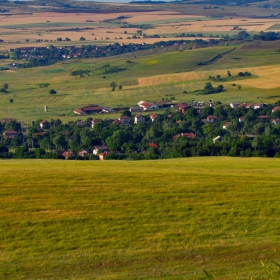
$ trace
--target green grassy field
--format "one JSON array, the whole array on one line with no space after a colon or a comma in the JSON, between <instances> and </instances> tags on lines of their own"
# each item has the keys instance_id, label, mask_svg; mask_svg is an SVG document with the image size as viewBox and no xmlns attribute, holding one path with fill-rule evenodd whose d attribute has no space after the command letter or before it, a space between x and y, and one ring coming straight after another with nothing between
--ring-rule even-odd
<instances>
[{"instance_id":1,"label":"green grassy field","mask_svg":"<svg viewBox=\"0 0 280 280\"><path fill-rule=\"evenodd\" d=\"M137 162L125 161L58 161L36 160L2 160L0 170L1 181L0 228L0 279L172 279L205 279L202 269L209 271L218 279L236 279L235 269L243 279L249 279L249 274L255 279L264 279L260 261L270 264L274 261L279 262L279 229L280 205L279 176L280 161L276 159L250 158L234 158L210 157Z\"/></svg>"},{"instance_id":2,"label":"green grassy field","mask_svg":"<svg viewBox=\"0 0 280 280\"><path fill-rule=\"evenodd\" d=\"M208 99L208 96L195 96L194 91L202 89L208 80L208 76L218 73L225 76L228 69L239 69L243 71L250 67L257 67L267 65L277 65L279 60L279 52L276 52L277 43L247 44L243 46L236 46L235 50L225 55L214 63L200 67L197 67L200 62L205 62L234 48L234 46L224 46L164 53L146 52L137 52L136 58L134 53L116 57L111 57L100 59L83 59L69 60L46 67L40 67L25 69L17 69L10 71L0 71L1 82L9 84L9 94L1 94L0 105L0 117L6 117L10 116L27 122L41 118L63 118L65 122L74 118L73 109L94 103L112 107L133 106L141 100L154 101L174 97L174 101L185 101L189 102L194 99ZM274 102L280 98L280 88L265 89L251 86L243 86L241 91L227 83L225 93L210 95L214 100L228 103L234 100L253 102L261 101L266 102ZM190 71L199 71L198 78L150 84L138 84L138 78L153 77L155 81L163 75L177 73L184 73ZM97 69L108 63L112 66L122 67L127 70L105 75L98 73ZM91 75L83 78L70 76L71 70L92 70ZM109 84L113 81L123 86L123 90L112 91ZM59 93L52 97L48 92L53 88ZM40 88L40 83L49 83L49 88ZM44 105L49 105L49 113L43 111ZM127 59L133 62L127 64ZM11 105L10 99L15 100ZM7 62L2 61L0 66ZM186 90L187 94L182 93Z\"/></svg>"}]
</instances>

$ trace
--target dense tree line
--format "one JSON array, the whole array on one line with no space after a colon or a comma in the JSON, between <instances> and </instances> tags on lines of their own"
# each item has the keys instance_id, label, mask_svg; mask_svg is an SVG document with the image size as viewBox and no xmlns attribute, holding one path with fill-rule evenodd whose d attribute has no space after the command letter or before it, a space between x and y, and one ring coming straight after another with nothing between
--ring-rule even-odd
<instances>
[{"instance_id":1,"label":"dense tree line","mask_svg":"<svg viewBox=\"0 0 280 280\"><path fill-rule=\"evenodd\" d=\"M20 124L15 121L0 125L1 132L11 129L19 133L15 139L5 139L3 134L0 139L0 157L29 158L62 158L56 151L65 151L69 149L74 152L71 158L79 158L78 151L84 148L91 150L97 145L107 145L111 152L106 158L117 159L129 158L136 159L156 159L197 156L236 156L249 157L253 156L270 157L280 157L280 124L273 124L271 119L280 118L280 111L272 112L273 105L269 105L261 109L254 110L241 107L233 110L230 106L222 104L214 107L206 107L200 111L193 107L188 108L186 113L178 112L172 109L167 110L152 122L149 115L145 116L145 123L133 124L134 119L131 115L131 125L127 126L112 123L112 120L104 120L97 123L91 129L91 117L83 125L71 122L65 125L59 120L52 120L49 130L41 130L39 124L40 120L26 132L22 132ZM210 115L217 116L217 121L212 123L204 120ZM91 152L85 159L98 159ZM222 128L225 122L229 123L227 129ZM9 152L10 147L16 148L14 153ZM212 141L220 135L220 141ZM239 121L239 117L244 117L243 122ZM185 137L186 133L195 137ZM123 115L130 115L125 111Z\"/></svg>"}]
</instances>

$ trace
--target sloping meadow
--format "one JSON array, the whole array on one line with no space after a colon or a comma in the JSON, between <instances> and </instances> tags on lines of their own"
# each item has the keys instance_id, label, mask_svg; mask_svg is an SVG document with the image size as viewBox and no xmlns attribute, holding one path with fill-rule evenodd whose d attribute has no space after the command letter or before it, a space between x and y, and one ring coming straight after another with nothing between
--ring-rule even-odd
<instances>
[{"instance_id":1,"label":"sloping meadow","mask_svg":"<svg viewBox=\"0 0 280 280\"><path fill-rule=\"evenodd\" d=\"M154 161L75 161L13 160L1 161L0 174L1 179L0 192L1 197L0 212L0 269L3 279L182 279L204 279L203 268L215 275L215 279L236 279L235 270L242 276L261 275L261 261L268 263L279 261L279 201L280 161L276 159L210 157L212 158L195 158Z\"/></svg>"}]
</instances>

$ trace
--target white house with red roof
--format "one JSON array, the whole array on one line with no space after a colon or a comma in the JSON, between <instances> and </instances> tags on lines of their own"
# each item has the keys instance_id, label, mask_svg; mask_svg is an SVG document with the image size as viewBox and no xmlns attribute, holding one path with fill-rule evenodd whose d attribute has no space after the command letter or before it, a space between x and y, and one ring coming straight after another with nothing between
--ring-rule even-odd
<instances>
[{"instance_id":1,"label":"white house with red roof","mask_svg":"<svg viewBox=\"0 0 280 280\"><path fill-rule=\"evenodd\" d=\"M223 125L223 129L227 129L230 124L231 126L231 122L225 122Z\"/></svg>"},{"instance_id":2,"label":"white house with red roof","mask_svg":"<svg viewBox=\"0 0 280 280\"><path fill-rule=\"evenodd\" d=\"M150 117L153 123L155 120L155 118L156 120L159 116L156 114L154 113L150 115Z\"/></svg>"},{"instance_id":3,"label":"white house with red roof","mask_svg":"<svg viewBox=\"0 0 280 280\"><path fill-rule=\"evenodd\" d=\"M280 106L277 106L273 108L272 111L273 112L280 111Z\"/></svg>"},{"instance_id":4,"label":"white house with red roof","mask_svg":"<svg viewBox=\"0 0 280 280\"><path fill-rule=\"evenodd\" d=\"M207 118L207 121L212 123L217 121L218 117L213 115L209 115Z\"/></svg>"},{"instance_id":5,"label":"white house with red roof","mask_svg":"<svg viewBox=\"0 0 280 280\"><path fill-rule=\"evenodd\" d=\"M45 119L41 121L40 124L40 128L43 129L48 129L50 127L50 123Z\"/></svg>"},{"instance_id":6,"label":"white house with red roof","mask_svg":"<svg viewBox=\"0 0 280 280\"><path fill-rule=\"evenodd\" d=\"M141 109L142 107L144 111L149 110L159 109L158 108L158 106L153 103L142 101L140 101L137 105L141 107Z\"/></svg>"}]
</instances>

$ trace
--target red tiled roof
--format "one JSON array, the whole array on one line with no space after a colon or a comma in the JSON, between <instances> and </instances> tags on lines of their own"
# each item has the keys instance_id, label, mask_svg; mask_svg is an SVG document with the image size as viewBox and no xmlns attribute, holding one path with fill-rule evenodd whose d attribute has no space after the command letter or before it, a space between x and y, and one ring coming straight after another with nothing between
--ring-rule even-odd
<instances>
[{"instance_id":1,"label":"red tiled roof","mask_svg":"<svg viewBox=\"0 0 280 280\"><path fill-rule=\"evenodd\" d=\"M186 103L184 102L181 103L177 104L176 103L175 107L180 109L184 109L190 106Z\"/></svg>"},{"instance_id":2,"label":"red tiled roof","mask_svg":"<svg viewBox=\"0 0 280 280\"><path fill-rule=\"evenodd\" d=\"M157 144L152 142L153 143L149 143L148 145L149 147L158 148L158 145Z\"/></svg>"},{"instance_id":3,"label":"red tiled roof","mask_svg":"<svg viewBox=\"0 0 280 280\"><path fill-rule=\"evenodd\" d=\"M217 119L217 116L211 115L210 115L206 118L209 119Z\"/></svg>"},{"instance_id":4,"label":"red tiled roof","mask_svg":"<svg viewBox=\"0 0 280 280\"><path fill-rule=\"evenodd\" d=\"M41 121L40 124L50 123L45 119Z\"/></svg>"},{"instance_id":5,"label":"red tiled roof","mask_svg":"<svg viewBox=\"0 0 280 280\"><path fill-rule=\"evenodd\" d=\"M258 118L263 119L269 119L270 117L266 115L261 115L263 116L259 116Z\"/></svg>"},{"instance_id":6,"label":"red tiled roof","mask_svg":"<svg viewBox=\"0 0 280 280\"><path fill-rule=\"evenodd\" d=\"M153 103L145 102L144 102L139 105L142 107L149 108L150 107L154 104Z\"/></svg>"},{"instance_id":7,"label":"red tiled roof","mask_svg":"<svg viewBox=\"0 0 280 280\"><path fill-rule=\"evenodd\" d=\"M154 113L150 115L151 120L152 119L155 119L159 116L158 115Z\"/></svg>"}]
</instances>

